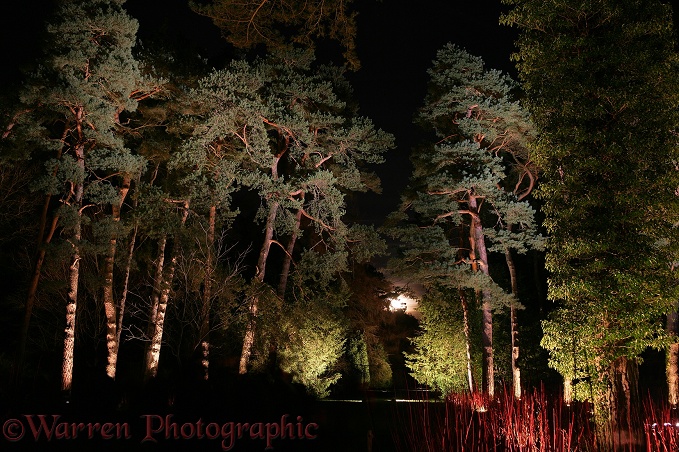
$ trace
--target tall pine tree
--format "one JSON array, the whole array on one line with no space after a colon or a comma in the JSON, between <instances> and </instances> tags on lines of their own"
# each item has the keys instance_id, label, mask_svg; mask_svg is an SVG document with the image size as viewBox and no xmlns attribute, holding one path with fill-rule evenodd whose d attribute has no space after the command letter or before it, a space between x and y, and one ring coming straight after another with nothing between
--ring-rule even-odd
<instances>
[{"instance_id":1,"label":"tall pine tree","mask_svg":"<svg viewBox=\"0 0 679 452\"><path fill-rule=\"evenodd\" d=\"M33 158L45 160L46 172L35 185L47 194L40 224L46 225L49 210L55 210L50 228L41 227L40 237L41 245L51 240L58 226L70 249L67 283L66 329L62 375L62 390L71 391L76 317L84 235L92 220L101 220L98 229L108 243L104 252L105 271L102 289L107 323L108 375L114 377L117 359L117 309L113 301L112 276L117 244L116 240L122 205L130 188L130 181L144 170L146 161L125 146L122 115L136 109L137 102L156 90L142 76L132 52L136 37L137 23L124 12L121 0L103 0L87 1L71 0L60 3L55 18L47 28L49 38L44 62L26 84L21 100L30 113L21 117L20 125L26 128L36 144ZM38 259L26 309L30 313L43 259Z\"/></svg>"}]
</instances>

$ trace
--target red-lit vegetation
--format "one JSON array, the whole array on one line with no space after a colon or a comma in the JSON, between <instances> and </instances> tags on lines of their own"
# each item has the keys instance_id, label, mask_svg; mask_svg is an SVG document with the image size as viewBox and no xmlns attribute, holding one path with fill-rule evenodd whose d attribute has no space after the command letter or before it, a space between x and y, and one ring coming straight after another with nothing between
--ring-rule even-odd
<instances>
[{"instance_id":1,"label":"red-lit vegetation","mask_svg":"<svg viewBox=\"0 0 679 452\"><path fill-rule=\"evenodd\" d=\"M451 394L443 402L408 403L407 408L398 410L396 423L398 430L394 430L394 441L399 451L480 452L561 452L579 451L602 452L611 450L660 452L679 450L679 429L676 415L665 405L660 405L649 398L644 404L641 414L634 423L637 430L636 441L630 441L630 435L621 433L612 437L612 444L602 444L592 417L592 405L587 403L565 404L560 396L547 394L543 389L528 392L520 399L514 399L509 390L504 390L491 402L478 394Z\"/></svg>"}]
</instances>

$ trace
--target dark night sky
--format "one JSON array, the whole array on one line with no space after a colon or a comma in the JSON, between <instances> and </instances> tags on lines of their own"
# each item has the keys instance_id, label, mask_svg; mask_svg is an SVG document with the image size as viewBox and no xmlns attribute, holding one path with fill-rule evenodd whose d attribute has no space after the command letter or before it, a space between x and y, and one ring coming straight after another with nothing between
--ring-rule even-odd
<instances>
[{"instance_id":1,"label":"dark night sky","mask_svg":"<svg viewBox=\"0 0 679 452\"><path fill-rule=\"evenodd\" d=\"M458 2L439 0L421 0L417 2L402 0L361 0L356 2L359 9L358 51L362 69L349 75L361 108L361 114L370 117L377 126L395 135L397 148L387 154L387 163L375 168L382 180L383 195L360 195L358 204L350 209L350 214L359 216L363 222L381 224L386 214L396 208L400 192L407 182L411 169L408 157L411 148L421 139L411 119L425 96L427 76L426 72L438 49L448 42L453 42L484 58L488 67L501 69L513 73L513 67L508 57L513 50L515 30L497 24L501 9L500 0L481 0ZM162 28L177 37L177 42L186 43L217 66L223 62L227 46L209 19L196 15L187 8L187 0L128 0L125 7L140 23L139 37L143 40ZM21 79L19 68L29 67L39 54L39 37L54 2L50 0L3 1L3 11L0 15L0 50L3 62L0 77L0 89L15 89L13 83Z\"/></svg>"}]
</instances>

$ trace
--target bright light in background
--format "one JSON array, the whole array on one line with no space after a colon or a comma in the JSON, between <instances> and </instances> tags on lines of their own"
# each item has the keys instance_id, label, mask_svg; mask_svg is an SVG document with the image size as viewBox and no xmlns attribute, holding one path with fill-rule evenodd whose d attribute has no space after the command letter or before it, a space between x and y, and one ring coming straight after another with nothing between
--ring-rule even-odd
<instances>
[{"instance_id":1,"label":"bright light in background","mask_svg":"<svg viewBox=\"0 0 679 452\"><path fill-rule=\"evenodd\" d=\"M398 311L403 311L409 314L413 314L416 310L417 306L417 301L412 298L402 294L395 299L391 299L389 308L391 312Z\"/></svg>"}]
</instances>

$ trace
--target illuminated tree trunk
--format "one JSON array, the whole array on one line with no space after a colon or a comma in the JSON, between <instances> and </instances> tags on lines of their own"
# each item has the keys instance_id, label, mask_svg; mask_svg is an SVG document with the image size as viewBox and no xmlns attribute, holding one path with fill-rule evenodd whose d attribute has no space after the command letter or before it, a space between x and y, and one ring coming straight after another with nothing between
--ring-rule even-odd
<instances>
[{"instance_id":1,"label":"illuminated tree trunk","mask_svg":"<svg viewBox=\"0 0 679 452\"><path fill-rule=\"evenodd\" d=\"M297 231L299 230L301 224L302 212L301 208L297 211L296 218L296 222L287 246L286 249L286 253L283 264L277 292L280 297L284 297L292 261L292 256L298 235Z\"/></svg>"},{"instance_id":2,"label":"illuminated tree trunk","mask_svg":"<svg viewBox=\"0 0 679 452\"><path fill-rule=\"evenodd\" d=\"M210 343L209 339L210 323L211 292L213 275L214 271L213 252L215 239L216 205L210 207L208 232L207 237L207 244L203 298L203 302L201 316L201 324L199 333L201 350L201 364L203 371L203 379L207 380L209 376L209 353Z\"/></svg>"},{"instance_id":3,"label":"illuminated tree trunk","mask_svg":"<svg viewBox=\"0 0 679 452\"><path fill-rule=\"evenodd\" d=\"M515 300L513 298L510 305L510 324L511 346L511 365L512 373L513 393L515 398L520 399L522 394L521 385L521 371L518 365L519 351L517 317L517 312ZM518 298L518 287L516 269L511 251L508 247L505 251L505 257L510 276L511 286L511 290L514 298ZM511 232L511 224L506 228Z\"/></svg>"},{"instance_id":4,"label":"illuminated tree trunk","mask_svg":"<svg viewBox=\"0 0 679 452\"><path fill-rule=\"evenodd\" d=\"M239 374L246 374L254 342L256 329L256 318L258 307L258 296L254 294L250 301L249 314L250 318L248 323L246 329L239 366ZM256 279L261 283L264 281L266 266L274 231L274 224L279 204L273 201L270 208L265 227L265 238L258 258Z\"/></svg>"},{"instance_id":5,"label":"illuminated tree trunk","mask_svg":"<svg viewBox=\"0 0 679 452\"><path fill-rule=\"evenodd\" d=\"M149 320L147 334L149 338L152 336L155 325L161 293L163 285L164 266L165 258L165 250L167 246L167 236L163 235L159 241L158 246L158 257L156 263L154 282L151 298L151 303L149 313ZM150 341L147 347L147 354L150 347Z\"/></svg>"},{"instance_id":6,"label":"illuminated tree trunk","mask_svg":"<svg viewBox=\"0 0 679 452\"><path fill-rule=\"evenodd\" d=\"M150 343L146 353L145 375L145 379L156 378L163 335L165 317L176 266L178 246L176 239L172 248L170 261L165 273L159 276L160 282L158 285L160 290L157 302L157 307L152 306L150 332ZM184 202L181 226L185 224L189 211L189 206L188 202ZM163 244L163 252L165 246Z\"/></svg>"},{"instance_id":7,"label":"illuminated tree trunk","mask_svg":"<svg viewBox=\"0 0 679 452\"><path fill-rule=\"evenodd\" d=\"M601 426L603 441L602 446L612 450L636 450L635 447L641 447L641 433L638 429L638 414L637 407L641 405L638 390L638 367L635 361L623 356L616 359L610 366L607 372L608 376L609 386L605 405L608 410L608 416L601 416L601 419L607 418L610 422Z\"/></svg>"},{"instance_id":8,"label":"illuminated tree trunk","mask_svg":"<svg viewBox=\"0 0 679 452\"><path fill-rule=\"evenodd\" d=\"M483 351L482 384L483 390L491 400L494 396L494 367L493 344L493 320L490 292L485 289L482 293L481 305L482 313L482 345ZM468 203L472 218L470 228L471 255L474 269L481 272L489 276L487 252L483 230L480 218L477 199L474 195L470 194Z\"/></svg>"},{"instance_id":9,"label":"illuminated tree trunk","mask_svg":"<svg viewBox=\"0 0 679 452\"><path fill-rule=\"evenodd\" d=\"M118 346L117 342L118 338L118 317L119 313L113 298L113 282L115 259L117 244L117 238L116 233L114 230L109 241L109 249L105 259L105 271L103 293L104 309L106 317L106 327L107 361L106 372L109 378L115 378L117 363ZM131 179L129 176L125 176L121 187L118 194L119 198L117 203L112 205L112 218L115 223L119 223L120 219L122 206L130 188Z\"/></svg>"},{"instance_id":10,"label":"illuminated tree trunk","mask_svg":"<svg viewBox=\"0 0 679 452\"><path fill-rule=\"evenodd\" d=\"M668 401L672 410L677 410L679 403L679 349L678 326L679 328L678 314L675 306L672 312L667 315L666 324L666 333L674 339L667 349L666 366L666 372L668 388Z\"/></svg>"},{"instance_id":11,"label":"illuminated tree trunk","mask_svg":"<svg viewBox=\"0 0 679 452\"><path fill-rule=\"evenodd\" d=\"M572 379L569 377L565 376L564 378L563 387L563 398L564 402L568 407L573 401L573 387L572 389L573 384Z\"/></svg>"},{"instance_id":12,"label":"illuminated tree trunk","mask_svg":"<svg viewBox=\"0 0 679 452\"><path fill-rule=\"evenodd\" d=\"M472 394L475 390L475 386L473 376L473 365L471 349L471 338L469 322L469 309L463 289L459 289L459 293L463 315L463 330L465 337L467 367L467 376L469 391Z\"/></svg>"},{"instance_id":13,"label":"illuminated tree trunk","mask_svg":"<svg viewBox=\"0 0 679 452\"><path fill-rule=\"evenodd\" d=\"M71 205L77 210L76 222L73 228L73 234L70 241L72 246L71 263L69 267L68 277L69 289L66 310L66 320L62 372L62 391L70 393L72 386L74 359L75 334L80 262L81 258L80 242L82 233L81 228L82 205L84 190L84 183L82 180L75 183L73 189L74 197ZM78 144L75 148L77 164L83 178L85 173L85 151L84 144ZM77 130L79 137L83 136L81 124L83 114L82 109L77 110L78 122Z\"/></svg>"}]
</instances>

